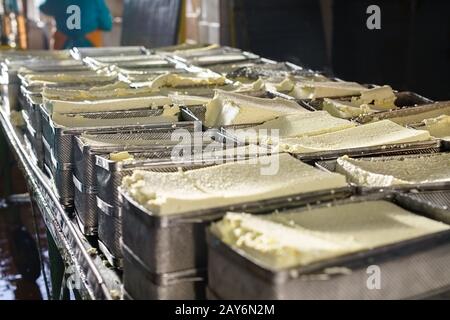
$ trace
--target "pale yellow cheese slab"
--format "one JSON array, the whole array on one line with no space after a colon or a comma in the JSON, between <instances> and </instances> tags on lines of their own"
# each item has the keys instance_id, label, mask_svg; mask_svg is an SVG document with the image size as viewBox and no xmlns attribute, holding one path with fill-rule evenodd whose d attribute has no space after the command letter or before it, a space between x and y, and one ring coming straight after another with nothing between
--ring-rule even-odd
<instances>
[{"instance_id":1,"label":"pale yellow cheese slab","mask_svg":"<svg viewBox=\"0 0 450 320\"><path fill-rule=\"evenodd\" d=\"M367 250L416 238L438 232L449 230L448 225L417 215L389 202L383 201L367 201L363 202L323 207L310 210L268 215L254 215L234 213L228 213L223 220L211 226L212 232L230 246L239 250L269 269L279 269L302 266L348 254Z\"/></svg>"},{"instance_id":2,"label":"pale yellow cheese slab","mask_svg":"<svg viewBox=\"0 0 450 320\"><path fill-rule=\"evenodd\" d=\"M403 127L389 120L384 120L367 124L356 127L335 132L311 137L293 138L281 139L278 147L280 151L295 153L306 153L333 150L347 149L363 147L382 146L389 144L418 142L422 141L426 141L430 139L430 135L428 131L422 130L416 130Z\"/></svg>"}]
</instances>

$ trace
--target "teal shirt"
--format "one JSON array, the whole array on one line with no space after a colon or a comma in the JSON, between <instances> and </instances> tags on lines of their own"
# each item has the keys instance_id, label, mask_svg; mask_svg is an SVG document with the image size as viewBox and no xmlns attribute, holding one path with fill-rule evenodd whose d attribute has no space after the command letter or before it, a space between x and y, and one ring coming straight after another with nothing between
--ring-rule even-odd
<instances>
[{"instance_id":1,"label":"teal shirt","mask_svg":"<svg viewBox=\"0 0 450 320\"><path fill-rule=\"evenodd\" d=\"M92 45L85 37L85 35L96 30L110 31L112 28L112 18L109 10L104 0L47 0L38 8L45 14L55 18L57 30L63 33L69 38L65 45L66 48L77 46L83 47ZM67 13L67 8L72 5L77 5L80 9L81 16L80 19L80 29L69 29L66 22L73 13Z\"/></svg>"}]
</instances>

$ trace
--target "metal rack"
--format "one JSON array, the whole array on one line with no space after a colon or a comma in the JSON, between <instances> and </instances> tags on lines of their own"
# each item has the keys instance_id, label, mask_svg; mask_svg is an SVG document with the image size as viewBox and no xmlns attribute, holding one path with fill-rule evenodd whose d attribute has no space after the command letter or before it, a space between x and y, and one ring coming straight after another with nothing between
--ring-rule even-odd
<instances>
[{"instance_id":1,"label":"metal rack","mask_svg":"<svg viewBox=\"0 0 450 320\"><path fill-rule=\"evenodd\" d=\"M63 208L57 199L53 191L49 180L30 158L23 142L22 136L17 128L12 125L4 111L0 109L0 121L2 129L22 172L26 178L33 206L41 215L56 245L65 265L65 272L64 283L71 282L79 294L83 299L118 299L122 297L122 284L121 277L106 261L98 252L94 243L80 233L77 228L75 219L67 212Z\"/></svg>"}]
</instances>

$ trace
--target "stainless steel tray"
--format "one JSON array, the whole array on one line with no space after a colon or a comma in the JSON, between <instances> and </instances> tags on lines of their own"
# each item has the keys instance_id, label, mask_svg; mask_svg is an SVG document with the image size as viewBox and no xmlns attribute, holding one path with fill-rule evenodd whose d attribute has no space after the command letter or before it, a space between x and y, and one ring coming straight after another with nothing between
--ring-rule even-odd
<instances>
[{"instance_id":1,"label":"stainless steel tray","mask_svg":"<svg viewBox=\"0 0 450 320\"><path fill-rule=\"evenodd\" d=\"M175 273L171 273L159 275L152 274L150 270L124 245L124 274L123 278L124 286L124 290L131 299L136 300L192 300L205 299L206 274L206 270L187 270Z\"/></svg>"},{"instance_id":2,"label":"stainless steel tray","mask_svg":"<svg viewBox=\"0 0 450 320\"><path fill-rule=\"evenodd\" d=\"M440 101L442 102L437 102L430 104L425 104L412 108L404 108L397 110L382 112L370 115L363 116L358 118L358 122L363 123L367 123L376 120L390 119L398 117L415 115L419 114L423 112L447 108L450 106L450 101Z\"/></svg>"},{"instance_id":3,"label":"stainless steel tray","mask_svg":"<svg viewBox=\"0 0 450 320\"><path fill-rule=\"evenodd\" d=\"M109 160L108 154L96 154L96 176L97 200L98 232L99 238L107 250L106 255L113 266L120 267L122 258L121 242L122 234L122 201L119 190L121 184L124 177L132 174L134 169L153 170L167 172L177 171L179 166L183 166L172 162L171 157L172 146L171 147L157 148L143 152L135 153L136 160L128 164ZM192 165L185 166L186 170L211 165L212 160L206 164L204 162Z\"/></svg>"},{"instance_id":4,"label":"stainless steel tray","mask_svg":"<svg viewBox=\"0 0 450 320\"><path fill-rule=\"evenodd\" d=\"M74 204L75 212L81 232L82 234L90 236L97 235L98 225L97 211L96 202L96 192L89 190L73 175L74 195Z\"/></svg>"},{"instance_id":5,"label":"stainless steel tray","mask_svg":"<svg viewBox=\"0 0 450 320\"><path fill-rule=\"evenodd\" d=\"M342 156L346 155L350 157L359 157L382 156L388 156L431 153L442 151L442 143L438 140L431 140L428 141L409 143L389 144L381 146L366 147L346 149L326 151L298 154L291 154L295 157L305 162L313 162L337 159Z\"/></svg>"},{"instance_id":6,"label":"stainless steel tray","mask_svg":"<svg viewBox=\"0 0 450 320\"><path fill-rule=\"evenodd\" d=\"M32 119L29 114L26 110L22 110L21 112L25 123L25 130L27 134L27 137L30 142L31 146L30 146L33 152L36 157L37 162L36 164L39 168L43 169L44 157L44 153L43 148L41 131L36 130L32 123Z\"/></svg>"},{"instance_id":7,"label":"stainless steel tray","mask_svg":"<svg viewBox=\"0 0 450 320\"><path fill-rule=\"evenodd\" d=\"M145 47L141 46L121 46L119 47L113 47L91 48L87 48L75 47L71 49L70 53L74 59L78 60L82 60L86 57L91 57L110 56L114 55L117 56L136 55L140 54L145 55L150 53Z\"/></svg>"},{"instance_id":8,"label":"stainless steel tray","mask_svg":"<svg viewBox=\"0 0 450 320\"><path fill-rule=\"evenodd\" d=\"M450 279L445 271L450 261L450 231L445 231L402 242L336 258L302 267L296 267L280 270L270 270L254 262L242 252L232 249L208 231L208 285L220 298L227 299L397 299L414 298L427 292L448 287L450 283ZM352 202L383 199L396 202L395 194L385 193L333 202L332 205ZM370 266L380 271L381 281L380 289L371 289L368 285L372 274ZM401 203L407 210L420 214L417 210L417 204L411 201Z\"/></svg>"},{"instance_id":9,"label":"stainless steel tray","mask_svg":"<svg viewBox=\"0 0 450 320\"><path fill-rule=\"evenodd\" d=\"M156 216L137 203L125 193L121 191L123 202L122 226L123 234L123 242L144 264L153 273L169 273L189 269L200 269L206 267L206 250L205 229L210 223L219 219L228 211L246 211L261 214L276 210L282 210L306 204L345 198L353 194L353 190L348 188L307 193L291 196L245 203L205 210L200 210L185 214L165 216Z\"/></svg>"},{"instance_id":10,"label":"stainless steel tray","mask_svg":"<svg viewBox=\"0 0 450 320\"><path fill-rule=\"evenodd\" d=\"M15 83L11 83L13 84L1 84L1 94L2 102L1 107L5 112L8 116L12 111L17 111L19 106L18 102L18 98L20 85Z\"/></svg>"},{"instance_id":11,"label":"stainless steel tray","mask_svg":"<svg viewBox=\"0 0 450 320\"><path fill-rule=\"evenodd\" d=\"M172 148L173 147L164 145L165 141L160 139L170 139L171 133L177 128L163 128L159 129L155 129L135 134L117 132L113 134L100 134L93 136L99 139L112 138L118 143L116 145L102 146L92 146L79 137L75 137L75 146L73 150L74 171L73 180L75 188L75 206L78 215L84 225L86 230L90 230L91 233L97 230L98 221L96 196L98 195L95 169L96 155L108 155L115 152L126 151L137 158L155 158L170 157ZM149 145L133 145L133 141L141 141L143 140L147 141ZM102 227L107 232L113 232L113 229ZM122 145L120 142L119 137L122 137ZM188 129L194 129L189 126Z\"/></svg>"},{"instance_id":12,"label":"stainless steel tray","mask_svg":"<svg viewBox=\"0 0 450 320\"><path fill-rule=\"evenodd\" d=\"M414 202L416 209L424 215L441 221L445 223L450 224L450 185L447 186L446 190L433 190L418 188L413 192L401 193L397 193L397 201L400 203L405 203Z\"/></svg>"},{"instance_id":13,"label":"stainless steel tray","mask_svg":"<svg viewBox=\"0 0 450 320\"><path fill-rule=\"evenodd\" d=\"M396 190L401 191L422 190L420 191L427 190L433 191L438 190L445 190L450 189L450 181L448 182L431 183L417 184L395 185L388 187L373 187L357 185L356 183L348 182L356 189L359 194L362 194L374 192L378 192L386 190ZM379 156L367 159L373 159L377 161L382 161L391 159L406 158L414 158L419 156L426 156L438 153L440 152L437 150L432 151L434 152L427 153L411 154L407 155L395 156ZM315 162L315 166L327 172L336 172L337 159L333 160Z\"/></svg>"},{"instance_id":14,"label":"stainless steel tray","mask_svg":"<svg viewBox=\"0 0 450 320\"><path fill-rule=\"evenodd\" d=\"M430 104L435 102L431 100L420 95L419 94L407 91L402 92L395 92L396 98L395 105L399 108L410 108L422 105ZM322 106L323 98L313 100L305 99L297 100L301 105L315 111L322 110ZM364 123L368 122L367 118L368 119L378 118L378 115L382 115L387 112L376 112L373 114L355 117L354 119L359 122ZM349 100L351 97L343 98L338 98L338 100Z\"/></svg>"},{"instance_id":15,"label":"stainless steel tray","mask_svg":"<svg viewBox=\"0 0 450 320\"><path fill-rule=\"evenodd\" d=\"M41 106L42 139L44 147L44 164L49 168L52 173L55 182L62 182L55 187L59 189L59 195L64 195L63 200L67 201L74 198L73 190L72 175L73 165L72 150L74 150L74 144L73 137L85 133L97 134L100 133L108 133L121 131L124 132L139 132L156 128L180 128L191 127L194 125L188 122L178 123L159 123L144 125L116 126L112 127L88 128L67 128L54 124L44 106ZM88 113L95 117L106 117L110 116L115 117L126 114L136 116L136 112L142 111L130 111L123 113L112 112L98 113ZM144 115L148 116L147 110ZM58 177L59 173L63 176Z\"/></svg>"}]
</instances>

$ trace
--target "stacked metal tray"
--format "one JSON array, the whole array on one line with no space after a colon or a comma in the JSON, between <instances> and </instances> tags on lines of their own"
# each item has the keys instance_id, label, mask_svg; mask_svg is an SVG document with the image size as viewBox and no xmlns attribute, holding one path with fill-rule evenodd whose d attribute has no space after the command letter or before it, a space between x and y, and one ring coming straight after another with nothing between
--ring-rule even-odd
<instances>
[{"instance_id":1,"label":"stacked metal tray","mask_svg":"<svg viewBox=\"0 0 450 320\"><path fill-rule=\"evenodd\" d=\"M125 192L121 191L123 211L122 218L124 261L124 290L135 299L158 299L158 292L171 290L171 296L177 297L178 286L174 285L171 289L157 281L161 279L177 277L185 287L190 283L190 293L196 292L200 281L204 284L206 279L199 280L196 276L194 279L178 278L180 274L198 275L205 271L207 266L206 256L205 229L210 223L219 219L228 211L247 211L255 213L265 213L283 206L290 207L313 202L317 203L349 197L353 194L353 190L349 187L336 190L329 190L307 193L274 199L269 199L198 211L178 215L162 216L157 216L137 203ZM175 170L179 167L186 169L195 169L192 163L177 164L175 163L161 164L156 163L145 167L146 170L155 170L170 171ZM146 278L142 276L139 284L134 277L136 273L141 274L143 269L147 274ZM216 164L207 161L196 165L204 166ZM200 296L184 296L185 299L192 299ZM155 286L164 288L156 290ZM205 294L204 288L201 297Z\"/></svg>"},{"instance_id":2,"label":"stacked metal tray","mask_svg":"<svg viewBox=\"0 0 450 320\"><path fill-rule=\"evenodd\" d=\"M441 291L450 286L450 279L444 271L450 262L450 231L443 231L426 236L336 258L327 260L302 267L295 267L278 270L271 270L259 264L242 252L227 245L210 232L208 232L208 286L213 298L229 299L393 299L422 298L431 292ZM376 200L384 200L393 202L411 212L447 223L450 212L446 212L446 219L442 219L442 215L436 215L431 211L424 209L421 203L412 198L401 199L394 193L380 193L331 202L327 205L335 206L343 204ZM382 286L374 291L367 285L369 276L368 271L370 266L377 266L381 271ZM298 208L305 211L318 206L312 204Z\"/></svg>"},{"instance_id":3,"label":"stacked metal tray","mask_svg":"<svg viewBox=\"0 0 450 320\"><path fill-rule=\"evenodd\" d=\"M41 106L40 109L42 129L42 139L44 147L44 167L47 173L53 180L55 184L55 188L62 204L68 206L73 205L74 191L72 172L73 168L72 153L74 145L73 137L93 128L81 127L80 128L66 127L54 123L45 106ZM98 119L99 123L98 126L101 127L101 119L124 119L124 123L127 118L142 118L142 123L147 118L160 115L163 110L157 109L148 109L126 111L102 112L96 112L78 113L77 116L83 116L89 119ZM146 125L134 125L126 126L131 131L146 128L152 128L176 125L171 123L167 124L155 123ZM110 130L116 130L124 126L103 126L102 130L106 132Z\"/></svg>"},{"instance_id":4,"label":"stacked metal tray","mask_svg":"<svg viewBox=\"0 0 450 320\"><path fill-rule=\"evenodd\" d=\"M420 95L419 94L407 91L401 92L395 92L396 99L395 104L397 108L410 108L414 107L433 103L433 101ZM322 106L323 98L313 100L305 99L297 100L301 105L313 111L322 110ZM372 119L376 118L383 119L378 117L384 114L387 112L375 112L374 114L355 117L355 120L362 123L367 123L369 118ZM348 101L352 97L343 97L336 100Z\"/></svg>"},{"instance_id":5,"label":"stacked metal tray","mask_svg":"<svg viewBox=\"0 0 450 320\"><path fill-rule=\"evenodd\" d=\"M89 48L75 47L70 50L70 53L74 59L78 60L82 60L86 57L93 57L110 56L114 55L117 56L142 55L146 55L151 52L143 46L121 46L119 47L111 47L93 48Z\"/></svg>"},{"instance_id":6,"label":"stacked metal tray","mask_svg":"<svg viewBox=\"0 0 450 320\"><path fill-rule=\"evenodd\" d=\"M350 182L351 185L355 187L355 188L359 194L364 194L372 192L377 192L381 190L391 190L404 191L408 192L412 190L416 191L420 190L424 191L425 190L432 192L436 190L449 189L450 187L450 178L448 182L444 182L416 184L393 185L388 187L364 186L358 185L354 183ZM363 157L371 160L380 162L388 160L401 159L413 159L419 157L425 157L434 155L438 154L442 151L441 148L437 148L429 150L423 150L423 152L414 153L397 155L392 155L386 154L382 155L378 155L375 157ZM315 163L316 167L328 172L336 172L337 165L337 161L335 158L334 160L318 161Z\"/></svg>"},{"instance_id":7,"label":"stacked metal tray","mask_svg":"<svg viewBox=\"0 0 450 320\"><path fill-rule=\"evenodd\" d=\"M382 112L374 114L363 116L358 118L358 122L363 123L367 123L372 121L376 121L386 119L400 118L403 117L419 115L429 111L442 110L446 109L450 107L450 101L438 101L440 102L431 103L425 102L425 104L421 104L413 108L403 108L391 111ZM429 100L425 98L424 101Z\"/></svg>"},{"instance_id":8,"label":"stacked metal tray","mask_svg":"<svg viewBox=\"0 0 450 320\"><path fill-rule=\"evenodd\" d=\"M122 218L123 214L122 205L122 198L119 191L123 178L132 174L134 170L147 170L167 172L176 172L179 168L192 169L213 165L215 160L195 162L188 165L179 159L173 159L172 151L174 147L184 149L186 146L191 154L178 155L183 158L187 156L189 160L196 150L205 148L208 144L202 144L198 146L194 143L190 145L180 145L179 142L171 142L169 139L159 147L149 148L148 146L146 151L137 151L131 154L136 158L132 161L123 162L111 160L108 153L105 154L100 152L95 155L95 166L97 193L96 199L98 223L98 235L101 249L105 254L112 265L121 269L123 253L121 245L122 233ZM203 141L207 140L212 141L206 136Z\"/></svg>"},{"instance_id":9,"label":"stacked metal tray","mask_svg":"<svg viewBox=\"0 0 450 320\"><path fill-rule=\"evenodd\" d=\"M82 232L87 235L93 235L97 233L98 222L97 211L97 187L95 169L95 156L125 151L138 158L146 156L150 158L163 157L170 156L171 149L167 144L167 139L170 141L171 134L176 130L182 129L190 131L194 131L194 124L189 122L166 126L156 127L144 130L134 131L118 129L116 130L109 130L105 133L98 130L84 132L82 136L74 136L73 158L74 168L73 173L75 210L80 223Z\"/></svg>"},{"instance_id":10,"label":"stacked metal tray","mask_svg":"<svg viewBox=\"0 0 450 320\"><path fill-rule=\"evenodd\" d=\"M173 55L175 58L187 64L194 65L202 67L206 67L211 65L215 65L221 63L234 63L258 59L259 57L258 55L248 52L242 51L238 49L224 46L220 47L207 50L202 49L198 50L190 50L174 52Z\"/></svg>"}]
</instances>

